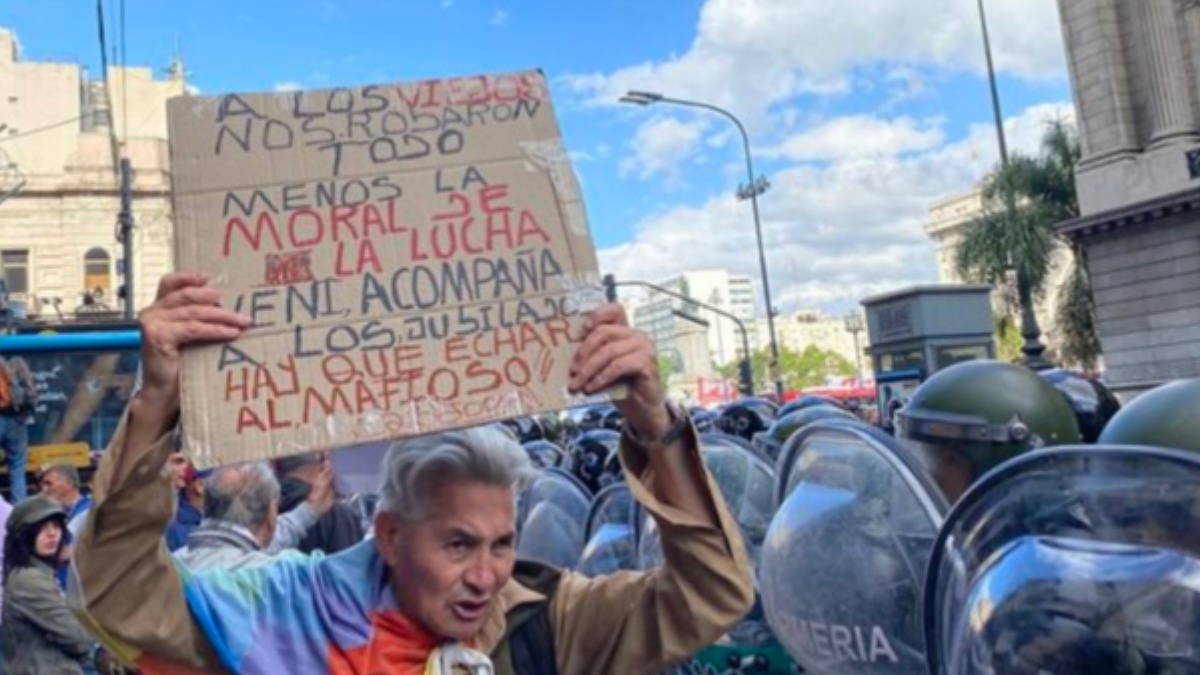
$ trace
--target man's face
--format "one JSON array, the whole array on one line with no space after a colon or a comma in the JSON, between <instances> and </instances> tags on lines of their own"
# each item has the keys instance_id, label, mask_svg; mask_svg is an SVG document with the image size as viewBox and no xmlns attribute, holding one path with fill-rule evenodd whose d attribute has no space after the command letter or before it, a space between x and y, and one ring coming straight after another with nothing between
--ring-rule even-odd
<instances>
[{"instance_id":1,"label":"man's face","mask_svg":"<svg viewBox=\"0 0 1200 675\"><path fill-rule=\"evenodd\" d=\"M40 488L42 492L46 494L65 507L68 507L74 504L76 493L75 488L62 476L59 473L51 471L43 475L40 482Z\"/></svg>"},{"instance_id":2,"label":"man's face","mask_svg":"<svg viewBox=\"0 0 1200 675\"><path fill-rule=\"evenodd\" d=\"M176 490L182 489L186 484L186 477L188 466L188 462L185 456L181 453L174 453L168 458L167 468L171 477L172 488Z\"/></svg>"},{"instance_id":3,"label":"man's face","mask_svg":"<svg viewBox=\"0 0 1200 675\"><path fill-rule=\"evenodd\" d=\"M464 641L474 637L481 628L495 597L511 576L515 562L515 521L513 493L511 489L474 482L448 481L433 488L428 517L416 522L405 521L391 514L381 513L376 518L377 545L391 572L397 600L402 611L430 631L445 638Z\"/></svg>"}]
</instances>

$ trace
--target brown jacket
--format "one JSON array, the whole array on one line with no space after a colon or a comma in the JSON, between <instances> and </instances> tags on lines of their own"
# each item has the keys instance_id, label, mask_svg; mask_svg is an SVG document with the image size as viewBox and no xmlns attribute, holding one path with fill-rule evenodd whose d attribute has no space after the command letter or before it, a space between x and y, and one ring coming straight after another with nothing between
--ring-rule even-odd
<instances>
[{"instance_id":1,"label":"brown jacket","mask_svg":"<svg viewBox=\"0 0 1200 675\"><path fill-rule=\"evenodd\" d=\"M658 522L666 561L664 568L649 572L628 572L592 579L570 572L564 573L550 599L512 580L497 596L497 606L481 629L477 646L491 654L505 651L506 618L517 606L547 601L559 675L600 675L656 672L714 642L749 610L754 597L751 569L735 523L695 449L691 459L706 478L715 523L702 522L656 499L653 488L654 480L644 449L627 442L620 450L632 492ZM210 672L220 668L211 648L191 615L180 576L165 547L162 534L173 514L172 490L163 468L172 449L168 436L147 448L125 448L123 428L117 433L96 477L92 511L76 549L72 579L72 601L83 621L111 649L147 672ZM693 431L689 444L694 448L699 440Z\"/></svg>"}]
</instances>

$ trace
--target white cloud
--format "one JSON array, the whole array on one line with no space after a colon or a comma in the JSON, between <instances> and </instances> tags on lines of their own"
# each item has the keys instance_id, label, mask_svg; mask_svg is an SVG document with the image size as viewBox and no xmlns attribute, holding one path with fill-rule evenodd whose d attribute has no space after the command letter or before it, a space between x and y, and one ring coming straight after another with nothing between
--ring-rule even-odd
<instances>
[{"instance_id":1,"label":"white cloud","mask_svg":"<svg viewBox=\"0 0 1200 675\"><path fill-rule=\"evenodd\" d=\"M928 150L943 145L944 139L939 120L916 121L908 117L887 120L872 116L856 115L829 120L801 133L795 134L776 147L763 151L764 156L785 158L800 161L822 161L899 155L907 152Z\"/></svg>"},{"instance_id":2,"label":"white cloud","mask_svg":"<svg viewBox=\"0 0 1200 675\"><path fill-rule=\"evenodd\" d=\"M303 85L296 81L283 81L279 82L276 82L273 86L274 91L279 92L286 92L297 91L303 89Z\"/></svg>"},{"instance_id":3,"label":"white cloud","mask_svg":"<svg viewBox=\"0 0 1200 675\"><path fill-rule=\"evenodd\" d=\"M501 26L506 25L509 15L507 11L503 9L497 9L493 14L491 20L492 25Z\"/></svg>"},{"instance_id":4,"label":"white cloud","mask_svg":"<svg viewBox=\"0 0 1200 675\"><path fill-rule=\"evenodd\" d=\"M669 183L677 184L681 177L681 165L694 155L707 125L706 121L683 122L673 117L655 117L642 124L629 145L628 156L620 162L620 173L622 177L633 176L643 180L665 177Z\"/></svg>"},{"instance_id":5,"label":"white cloud","mask_svg":"<svg viewBox=\"0 0 1200 675\"><path fill-rule=\"evenodd\" d=\"M574 74L564 78L567 86L594 104L613 104L628 89L657 90L730 108L753 121L774 105L805 93L838 94L853 89L855 69L883 64L930 72L982 71L983 58L976 3L941 0L843 0L834 9L827 0L707 0L701 10L696 38L684 54L625 67L609 73ZM1064 78L1065 65L1056 4L1050 0L1007 0L989 3L989 19L998 70L1024 78Z\"/></svg>"},{"instance_id":6,"label":"white cloud","mask_svg":"<svg viewBox=\"0 0 1200 675\"><path fill-rule=\"evenodd\" d=\"M797 165L771 175L772 189L760 199L765 244L776 306L789 310L807 306L841 310L876 292L937 279L933 245L923 232L931 204L945 197L970 190L997 158L994 127L981 123L952 143L916 143L909 154L861 154L854 145L829 144L824 152L831 160L825 165ZM750 205L724 194L699 205L675 207L643 220L631 241L599 251L602 269L627 279L657 280L686 269L717 267L760 278ZM1069 103L1032 106L1006 123L1011 147L1016 151L1035 152L1047 119L1072 117ZM895 120L877 120L876 130L886 135L904 127ZM828 128L860 123L831 119Z\"/></svg>"}]
</instances>

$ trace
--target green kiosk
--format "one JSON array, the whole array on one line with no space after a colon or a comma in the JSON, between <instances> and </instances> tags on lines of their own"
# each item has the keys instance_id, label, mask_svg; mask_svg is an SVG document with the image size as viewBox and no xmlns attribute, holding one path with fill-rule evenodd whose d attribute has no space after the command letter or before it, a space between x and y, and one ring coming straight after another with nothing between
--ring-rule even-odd
<instances>
[{"instance_id":1,"label":"green kiosk","mask_svg":"<svg viewBox=\"0 0 1200 675\"><path fill-rule=\"evenodd\" d=\"M868 352L874 368L880 425L891 431L893 413L904 405L917 386L935 372L961 361L995 358L994 323L991 299L992 287L985 285L920 285L871 297L861 301L866 313L869 342Z\"/></svg>"}]
</instances>

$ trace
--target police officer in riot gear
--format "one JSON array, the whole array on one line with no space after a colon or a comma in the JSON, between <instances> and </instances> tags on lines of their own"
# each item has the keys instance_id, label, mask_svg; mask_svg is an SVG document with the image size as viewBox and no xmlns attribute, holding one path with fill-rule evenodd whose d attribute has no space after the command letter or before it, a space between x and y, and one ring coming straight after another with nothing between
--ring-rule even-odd
<instances>
[{"instance_id":1,"label":"police officer in riot gear","mask_svg":"<svg viewBox=\"0 0 1200 675\"><path fill-rule=\"evenodd\" d=\"M777 461L781 449L794 434L814 422L825 419L837 419L858 420L855 416L841 408L826 404L822 404L793 410L776 420L769 429L754 436L753 445L762 452L773 462Z\"/></svg>"},{"instance_id":2,"label":"police officer in riot gear","mask_svg":"<svg viewBox=\"0 0 1200 675\"><path fill-rule=\"evenodd\" d=\"M1057 447L1024 455L1003 464L970 490L948 516L933 550L925 593L926 638L932 675L1177 675L1200 672L1200 587L1195 582L1200 566L1200 550L1195 533L1200 529L1200 500L1195 491L1200 479L1200 454L1164 448L1095 445ZM1174 402L1180 388L1166 396ZM1191 406L1198 401L1193 388Z\"/></svg>"},{"instance_id":3,"label":"police officer in riot gear","mask_svg":"<svg viewBox=\"0 0 1200 675\"><path fill-rule=\"evenodd\" d=\"M1005 460L1037 448L1080 442L1081 438L1074 412L1064 397L1052 386L1026 367L994 361L980 360L960 363L935 374L915 391L909 401L896 415L896 438L924 461L949 503L955 502L971 484Z\"/></svg>"},{"instance_id":4,"label":"police officer in riot gear","mask_svg":"<svg viewBox=\"0 0 1200 675\"><path fill-rule=\"evenodd\" d=\"M1039 375L1062 393L1074 410L1084 443L1095 443L1109 421L1121 408L1120 400L1098 379L1060 368L1054 368L1040 371Z\"/></svg>"},{"instance_id":5,"label":"police officer in riot gear","mask_svg":"<svg viewBox=\"0 0 1200 675\"><path fill-rule=\"evenodd\" d=\"M775 420L775 407L763 399L747 398L738 401L725 407L716 422L716 427L721 431L728 434L739 436L748 441L752 440L755 435L769 429Z\"/></svg>"}]
</instances>

